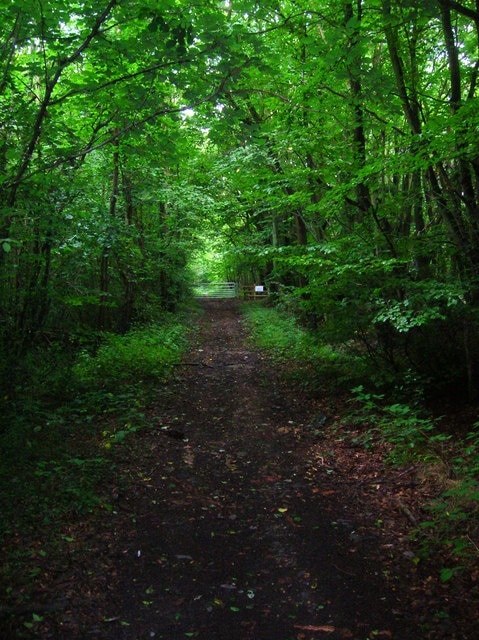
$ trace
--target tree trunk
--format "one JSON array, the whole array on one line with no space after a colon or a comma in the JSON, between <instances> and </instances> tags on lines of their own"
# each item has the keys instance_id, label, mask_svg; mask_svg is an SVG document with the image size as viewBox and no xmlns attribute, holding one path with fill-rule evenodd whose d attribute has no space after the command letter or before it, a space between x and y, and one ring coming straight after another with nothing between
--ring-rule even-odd
<instances>
[{"instance_id":1,"label":"tree trunk","mask_svg":"<svg viewBox=\"0 0 479 640\"><path fill-rule=\"evenodd\" d=\"M352 0L344 4L344 27L349 33L347 48L349 56L355 63L346 65L351 96L351 104L353 116L353 131L352 138L355 167L357 172L364 168L367 159L366 140L364 125L363 97L362 92L362 60L360 48L360 25L362 17L362 0L357 0L356 5L357 12L355 16ZM356 187L356 195L357 205L361 212L367 213L371 208L371 198L369 188L364 181L359 181ZM353 27L349 26L354 18L356 18Z\"/></svg>"},{"instance_id":2,"label":"tree trunk","mask_svg":"<svg viewBox=\"0 0 479 640\"><path fill-rule=\"evenodd\" d=\"M109 260L111 249L111 240L107 239L103 247L100 261L99 298L100 296L99 304L97 325L99 330L106 330L108 321L107 305L109 290ZM116 217L116 213L119 191L120 160L119 151L119 141L116 137L114 141L112 181L109 209L109 215L112 220Z\"/></svg>"},{"instance_id":3,"label":"tree trunk","mask_svg":"<svg viewBox=\"0 0 479 640\"><path fill-rule=\"evenodd\" d=\"M477 273L479 268L479 242L478 238L479 230L479 207L474 187L470 163L461 154L462 143L459 139L456 143L456 147L460 154L455 164L455 174L452 185L458 197L458 208L465 207L467 214L467 224L469 228L466 235L469 239L468 253L473 264L474 272ZM459 59L459 52L457 48L449 3L444 1L440 1L442 26L444 35L448 62L450 83L450 95L449 102L452 114L456 114L462 106L461 81L461 71Z\"/></svg>"},{"instance_id":4,"label":"tree trunk","mask_svg":"<svg viewBox=\"0 0 479 640\"><path fill-rule=\"evenodd\" d=\"M410 72L408 81L404 62L400 54L398 35L392 24L391 5L390 0L383 0L382 6L384 30L390 59L404 115L412 135L411 154L415 155L419 152L421 143L419 137L422 132L421 109L416 80L419 75L417 64L417 27L413 25L409 40ZM423 177L420 169L414 169L411 173L406 195L411 207L412 214L411 218L414 223L414 233L419 241L414 249L414 258L420 279L429 275L429 262L420 241L426 227L424 217L425 200L423 194ZM426 187L439 204L443 199L440 186L435 176L434 170L430 168L425 173L425 180L429 182L429 189Z\"/></svg>"}]
</instances>

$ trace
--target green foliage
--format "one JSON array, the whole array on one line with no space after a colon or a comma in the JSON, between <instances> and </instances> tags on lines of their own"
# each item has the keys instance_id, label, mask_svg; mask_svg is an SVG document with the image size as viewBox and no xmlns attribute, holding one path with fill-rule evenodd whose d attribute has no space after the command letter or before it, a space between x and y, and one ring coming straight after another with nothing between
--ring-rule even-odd
<instances>
[{"instance_id":1,"label":"green foliage","mask_svg":"<svg viewBox=\"0 0 479 640\"><path fill-rule=\"evenodd\" d=\"M311 336L297 325L293 317L282 314L277 310L255 304L256 305L244 305L243 309L246 314L255 341L260 347L265 349L272 354L273 358L279 361L292 361L300 359L305 359L313 344Z\"/></svg>"},{"instance_id":2,"label":"green foliage","mask_svg":"<svg viewBox=\"0 0 479 640\"><path fill-rule=\"evenodd\" d=\"M73 374L80 384L89 387L117 388L117 384L152 379L163 380L167 378L173 364L177 363L186 344L188 336L184 325L173 323L160 326L151 326L133 329L124 335L105 334L101 345L95 353L91 354L85 351L79 355L77 363L73 366Z\"/></svg>"},{"instance_id":3,"label":"green foliage","mask_svg":"<svg viewBox=\"0 0 479 640\"><path fill-rule=\"evenodd\" d=\"M477 389L479 272L477 134L479 126L474 66L477 55L477 21L457 3L451 3L451 33L433 1L373 4L318 2L313 12L307 3L275 2L195 3L183 7L176 1L131 3L53 2L3 3L0 9L0 379L7 426L1 428L12 449L33 451L38 428L47 449L54 440L44 429L54 397L77 398L77 384L83 385L83 417L90 419L109 405L122 411L118 387L142 379L162 380L174 363L183 340L182 330L153 327L126 333L137 324L161 321L165 311L173 311L189 296L191 278L267 283L282 314L254 318L257 339L280 360L294 359L296 369L307 366L309 379L357 384L368 379L368 387L397 391L407 376L414 386L450 394L455 402L474 399ZM401 398L382 409L381 428L400 456L442 445L432 427ZM85 349L72 370L68 361L79 341ZM83 337L91 332L102 335L101 345Z\"/></svg>"},{"instance_id":4,"label":"green foliage","mask_svg":"<svg viewBox=\"0 0 479 640\"><path fill-rule=\"evenodd\" d=\"M479 485L477 480L479 471L479 435L476 422L474 431L467 434L466 438L456 438L448 475L441 480L445 488L427 507L428 519L421 523L414 535L419 546L421 557L429 557L441 549L447 553L448 566L441 570L441 579L446 582L463 569L472 560L476 558L479 551L476 540L479 530Z\"/></svg>"},{"instance_id":5,"label":"green foliage","mask_svg":"<svg viewBox=\"0 0 479 640\"><path fill-rule=\"evenodd\" d=\"M124 446L132 435L146 426L144 408L156 383L165 380L174 362L178 362L187 345L191 330L176 317L163 318L163 324L136 328L124 336L106 335L93 356L94 336L84 336L92 349L92 356L85 351L74 361L73 353L62 359L60 347L51 348L51 360L33 360L31 352L23 364L24 381L12 387L9 398L5 398L5 423L0 438L0 504L3 516L0 538L19 527L24 531L34 530L38 523L51 528L52 532L67 518L99 508L110 508L101 487L114 471L109 454L110 449Z\"/></svg>"},{"instance_id":6,"label":"green foliage","mask_svg":"<svg viewBox=\"0 0 479 640\"><path fill-rule=\"evenodd\" d=\"M1 99L0 184L3 206L0 216L0 299L2 346L7 351L28 349L45 330L89 328L125 332L134 322L155 319L159 309L171 310L188 295L190 276L269 283L306 325L320 330L323 342L355 348L373 361L377 380L388 381L410 368L425 380L447 366L449 380L461 383L479 348L458 330L463 321L475 323L478 274L475 226L475 142L478 124L477 98L468 83L477 45L476 24L454 7L461 95L453 109L449 102L451 77L445 30L436 12L391 3L390 13L351 7L347 16L325 2L314 12L293 9L291 3L199 3L180 11L176 2L136 4L108 3L102 10L92 1L81 4L52 2L47 8L32 4L28 21L16 4L1 9Z\"/></svg>"},{"instance_id":7,"label":"green foliage","mask_svg":"<svg viewBox=\"0 0 479 640\"><path fill-rule=\"evenodd\" d=\"M36 559L46 560L50 555L57 557L59 549L72 540L65 532L71 530L72 524L92 512L112 511L110 487L121 487L124 479L114 460L116 449L127 446L133 435L148 426L144 409L159 381L163 381L173 361L180 358L190 332L177 316L162 324L138 328L122 338L108 335L97 351L97 356L84 357L72 367L74 351L63 358L60 346L51 346L51 357L42 362L30 353L21 366L25 378L13 385L5 402L4 420L0 437L0 543L7 539L3 575L8 585L9 577L23 584L22 597L28 598L37 574ZM18 548L10 542L19 538L30 540L36 544ZM97 341L97 335L83 335L82 342L92 347ZM38 621L34 617L32 623L32 629ZM127 362L128 357L135 361L131 364Z\"/></svg>"},{"instance_id":8,"label":"green foliage","mask_svg":"<svg viewBox=\"0 0 479 640\"><path fill-rule=\"evenodd\" d=\"M61 460L39 460L34 471L35 476L41 483L43 488L39 497L45 502L41 510L49 511L52 518L57 514L62 517L68 514L76 514L90 511L102 502L97 492L99 482L105 473L107 462L103 457L90 458L66 457Z\"/></svg>"},{"instance_id":9,"label":"green foliage","mask_svg":"<svg viewBox=\"0 0 479 640\"><path fill-rule=\"evenodd\" d=\"M367 447L387 442L389 449L386 459L395 464L407 463L416 460L423 461L440 459L443 448L452 437L438 431L437 421L430 416L422 417L418 408L402 403L386 404L384 395L367 392L361 384L352 390L355 396L354 401L358 406L348 418L355 424L366 425L366 430L356 439Z\"/></svg>"},{"instance_id":10,"label":"green foliage","mask_svg":"<svg viewBox=\"0 0 479 640\"><path fill-rule=\"evenodd\" d=\"M201 5L180 12L176 2L163 2L160 12L154 3L126 5L110 1L100 8L94 3L51 2L47 7L14 5L1 8L0 45L0 120L7 123L0 137L0 259L1 347L9 351L28 349L44 330L77 330L81 327L106 331L125 330L135 322L155 318L154 307L172 310L188 293L187 257L208 196L198 193L188 173L205 135L192 130L180 115L188 106L208 99L227 68L220 54L229 46L224 38L226 13L220 7Z\"/></svg>"},{"instance_id":11,"label":"green foliage","mask_svg":"<svg viewBox=\"0 0 479 640\"><path fill-rule=\"evenodd\" d=\"M326 383L330 388L335 385L340 386L350 385L352 380L360 379L364 374L363 363L352 354L319 341L317 337L297 323L293 315L275 308L253 303L243 305L243 311L246 317L252 338L259 347L266 350L273 359L279 362L288 363L290 374L312 389Z\"/></svg>"},{"instance_id":12,"label":"green foliage","mask_svg":"<svg viewBox=\"0 0 479 640\"><path fill-rule=\"evenodd\" d=\"M349 421L364 430L353 439L367 448L387 445L386 460L395 465L420 464L425 477L435 475L434 483L442 488L437 495L424 509L428 516L412 533L412 538L417 542L418 559L428 558L439 552L447 564L440 569L441 581L448 582L477 556L478 549L475 542L479 529L479 485L477 481L479 469L479 435L476 429L464 438L453 437L439 429L439 421L427 416L422 418L418 409L404 404L386 404L384 395L368 393L361 386L353 390L358 407L349 417Z\"/></svg>"},{"instance_id":13,"label":"green foliage","mask_svg":"<svg viewBox=\"0 0 479 640\"><path fill-rule=\"evenodd\" d=\"M305 283L301 286L279 286L276 300L297 317L301 323L315 331L322 341L351 350L369 362L371 379L378 385L394 385L410 372L414 373L417 384L442 387L453 384L463 384L468 364L465 343L464 326L473 321L467 303L469 292L461 283L440 278L418 278L415 269L402 259L372 255L372 246L352 246L349 238L338 242L263 250L275 263L275 274L292 273ZM470 343L471 354L476 352L478 345Z\"/></svg>"}]
</instances>

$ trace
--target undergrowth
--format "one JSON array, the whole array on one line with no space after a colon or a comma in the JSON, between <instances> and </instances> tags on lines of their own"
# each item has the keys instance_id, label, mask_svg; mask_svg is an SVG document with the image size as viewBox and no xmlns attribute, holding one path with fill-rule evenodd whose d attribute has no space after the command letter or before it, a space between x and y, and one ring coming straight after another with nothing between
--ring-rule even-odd
<instances>
[{"instance_id":1,"label":"undergrowth","mask_svg":"<svg viewBox=\"0 0 479 640\"><path fill-rule=\"evenodd\" d=\"M435 419L421 406L416 404L388 403L384 395L366 392L363 386L353 389L355 409L346 417L346 422L360 427L359 434L352 439L367 449L386 444L388 452L384 458L387 463L404 466L415 463L426 482L434 477L434 482L438 488L435 496L428 503L423 505L423 519L413 531L411 535L417 550L417 560L441 556L440 578L445 583L466 568L477 564L479 556L479 441L478 422L473 425L474 429L463 438L443 431L440 418Z\"/></svg>"},{"instance_id":2,"label":"undergrowth","mask_svg":"<svg viewBox=\"0 0 479 640\"><path fill-rule=\"evenodd\" d=\"M125 335L105 334L101 346L93 353L85 349L79 356L73 368L73 376L78 383L87 387L100 385L104 388L116 388L118 384L139 379L144 380L163 380L167 378L171 370L171 366L178 360L179 354L185 345L185 328L179 324L153 325L132 330Z\"/></svg>"},{"instance_id":3,"label":"undergrowth","mask_svg":"<svg viewBox=\"0 0 479 640\"><path fill-rule=\"evenodd\" d=\"M323 342L298 324L292 315L275 308L256 304L245 304L242 308L248 324L252 339L258 347L267 351L272 359L279 363L287 363L290 376L300 380L312 390L319 388L326 382L330 389L333 385L340 387L346 384L351 385L351 380L360 379L364 374L364 363L356 356L343 348Z\"/></svg>"},{"instance_id":4,"label":"undergrowth","mask_svg":"<svg viewBox=\"0 0 479 640\"><path fill-rule=\"evenodd\" d=\"M378 443L387 442L390 446L386 459L390 463L401 465L414 461L434 461L447 456L448 446L452 436L441 432L438 427L438 420L435 420L418 406L412 406L400 402L388 403L385 395L367 392L362 384L352 389L353 397L351 401L355 407L347 417L347 421L354 424L367 424L366 429L353 439L367 449Z\"/></svg>"},{"instance_id":5,"label":"undergrowth","mask_svg":"<svg viewBox=\"0 0 479 640\"><path fill-rule=\"evenodd\" d=\"M0 529L0 541L15 540L16 536L29 537L33 543L46 528L51 542L63 523L98 508L110 509L101 486L116 472L110 449L121 445L128 437L146 426L144 407L154 392L171 374L173 363L179 360L188 343L190 330L183 322L171 317L162 324L138 327L124 335L104 334L99 347L96 338L75 357L62 358L55 349L57 366L44 366L31 360L24 367L27 374L11 393L8 412L0 434L0 507L2 514ZM20 560L25 561L31 551L25 548L24 553L11 551L7 565L15 572ZM56 403L52 397L51 387L55 387Z\"/></svg>"}]
</instances>

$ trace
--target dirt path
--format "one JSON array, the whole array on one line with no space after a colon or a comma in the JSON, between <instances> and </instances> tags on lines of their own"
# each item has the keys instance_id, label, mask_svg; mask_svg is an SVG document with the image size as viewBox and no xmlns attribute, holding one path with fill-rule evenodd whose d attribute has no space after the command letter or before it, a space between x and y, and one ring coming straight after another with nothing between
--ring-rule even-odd
<instances>
[{"instance_id":1,"label":"dirt path","mask_svg":"<svg viewBox=\"0 0 479 640\"><path fill-rule=\"evenodd\" d=\"M377 555L377 539L355 535L354 514L350 514L324 470L315 473L308 455L311 439L297 437L309 427L311 407L282 388L273 368L256 352L245 346L242 320L234 306L223 303L208 303L198 344L149 418L157 427L141 440L133 486L118 498L116 535L112 542L110 530L106 534L109 544L104 569L109 571L107 608L81 636L131 640L200 638L206 640L282 640L316 638L390 638L410 640L421 636L411 628L398 598L397 584L390 580L386 584ZM128 473L129 461L125 460L123 473Z\"/></svg>"},{"instance_id":2,"label":"dirt path","mask_svg":"<svg viewBox=\"0 0 479 640\"><path fill-rule=\"evenodd\" d=\"M207 302L197 343L178 368L176 379L158 392L157 403L148 409L149 430L144 430L116 450L116 485L107 488L115 509L69 534L83 543L62 571L52 570L51 584L44 587L47 603L35 638L125 640L186 640L307 640L327 638L418 640L431 637L417 627L418 614L411 611L408 574L387 560L391 543L363 521L374 519L363 497L358 501L358 490L352 490L346 469L340 469L321 434L322 414L315 403L282 383L273 366L245 342L246 333L240 313L232 302ZM19 633L10 637L33 637Z\"/></svg>"}]
</instances>

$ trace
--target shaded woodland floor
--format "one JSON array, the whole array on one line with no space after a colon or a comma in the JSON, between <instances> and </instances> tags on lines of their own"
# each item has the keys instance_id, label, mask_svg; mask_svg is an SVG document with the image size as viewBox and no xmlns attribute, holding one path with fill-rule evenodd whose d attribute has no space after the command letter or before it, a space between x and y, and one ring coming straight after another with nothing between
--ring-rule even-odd
<instances>
[{"instance_id":1,"label":"shaded woodland floor","mask_svg":"<svg viewBox=\"0 0 479 640\"><path fill-rule=\"evenodd\" d=\"M28 638L130 640L199 638L203 640L310 640L319 638L382 639L470 639L478 637L466 602L458 602L428 569L415 566L408 540L417 489L409 470L386 469L379 458L323 430L334 418L341 398L312 398L284 381L280 371L248 343L242 317L234 302L205 302L198 339L168 385L159 389L156 401L146 409L150 428L135 434L113 452L117 467L111 485L103 487L114 508L70 524L68 555L43 561L31 606L3 611L0 623L1 638ZM33 632L24 622L38 616Z\"/></svg>"}]
</instances>

